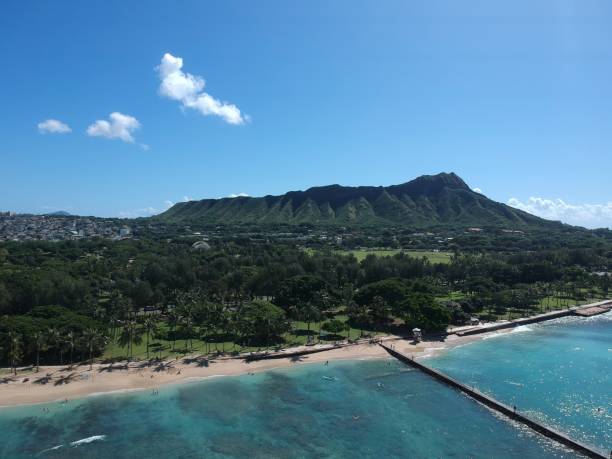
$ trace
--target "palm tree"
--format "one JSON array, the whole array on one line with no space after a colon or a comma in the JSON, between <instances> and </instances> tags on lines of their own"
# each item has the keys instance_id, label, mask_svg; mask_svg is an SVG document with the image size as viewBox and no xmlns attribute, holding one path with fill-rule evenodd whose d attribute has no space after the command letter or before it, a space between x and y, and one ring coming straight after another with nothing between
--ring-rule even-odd
<instances>
[{"instance_id":1,"label":"palm tree","mask_svg":"<svg viewBox=\"0 0 612 459\"><path fill-rule=\"evenodd\" d=\"M185 338L185 348L187 345L187 340L189 340L191 350L193 348L192 335L194 331L194 323L193 318L191 314L187 314L187 315L182 317L182 324L184 332L187 336Z\"/></svg>"},{"instance_id":2,"label":"palm tree","mask_svg":"<svg viewBox=\"0 0 612 459\"><path fill-rule=\"evenodd\" d=\"M83 333L83 338L87 347L89 355L90 371L92 369L93 359L92 361L94 347L100 345L103 340L103 337L97 329L91 328L87 328Z\"/></svg>"},{"instance_id":3,"label":"palm tree","mask_svg":"<svg viewBox=\"0 0 612 459\"><path fill-rule=\"evenodd\" d=\"M117 329L120 323L120 321L117 315L116 314L112 314L109 318L109 322L108 320L110 330L109 331L110 335L110 339L113 341L116 340Z\"/></svg>"},{"instance_id":4,"label":"palm tree","mask_svg":"<svg viewBox=\"0 0 612 459\"><path fill-rule=\"evenodd\" d=\"M45 347L46 342L46 338L43 332L35 332L33 336L34 343L36 348L36 372L39 372L40 351Z\"/></svg>"},{"instance_id":5,"label":"palm tree","mask_svg":"<svg viewBox=\"0 0 612 459\"><path fill-rule=\"evenodd\" d=\"M219 313L220 315L219 320L219 324L223 338L222 345L222 353L225 353L225 344L227 336L230 334L231 320L230 311L221 304Z\"/></svg>"},{"instance_id":6,"label":"palm tree","mask_svg":"<svg viewBox=\"0 0 612 459\"><path fill-rule=\"evenodd\" d=\"M179 316L175 310L171 310L168 314L168 325L169 325L172 336L173 341L172 350L173 352L175 350L176 336L176 328L179 323Z\"/></svg>"},{"instance_id":7,"label":"palm tree","mask_svg":"<svg viewBox=\"0 0 612 459\"><path fill-rule=\"evenodd\" d=\"M237 312L228 311L228 322L226 328L227 332L231 335L233 344L233 351L236 351L237 341L239 340L240 332L240 320L239 316Z\"/></svg>"},{"instance_id":8,"label":"palm tree","mask_svg":"<svg viewBox=\"0 0 612 459\"><path fill-rule=\"evenodd\" d=\"M311 323L319 321L321 316L321 312L313 302L308 302L301 308L300 312L302 321L306 322L307 326L307 342L310 342L311 338L310 335Z\"/></svg>"},{"instance_id":9,"label":"palm tree","mask_svg":"<svg viewBox=\"0 0 612 459\"><path fill-rule=\"evenodd\" d=\"M17 369L16 371L17 364L20 360L22 355L21 350L21 342L18 334L10 330L8 335L9 341L9 358L11 367L15 376L17 373Z\"/></svg>"},{"instance_id":10,"label":"palm tree","mask_svg":"<svg viewBox=\"0 0 612 459\"><path fill-rule=\"evenodd\" d=\"M190 343L190 348L193 348L193 343L192 343L194 328L194 318L193 320L194 306L193 301L189 301L181 307L180 314L180 320L182 327L182 332L186 334L185 341L185 347L187 347L187 339Z\"/></svg>"},{"instance_id":11,"label":"palm tree","mask_svg":"<svg viewBox=\"0 0 612 459\"><path fill-rule=\"evenodd\" d=\"M125 347L127 344L128 348L128 359L133 356L133 343L139 344L142 340L141 331L138 324L135 320L130 320L125 323L123 328L119 337L119 344Z\"/></svg>"},{"instance_id":12,"label":"palm tree","mask_svg":"<svg viewBox=\"0 0 612 459\"><path fill-rule=\"evenodd\" d=\"M221 330L221 335L223 335L224 325L224 306L221 304L217 304L213 303L211 304L207 304L207 311L209 319L209 324L215 338L215 351L218 352L218 338Z\"/></svg>"},{"instance_id":13,"label":"palm tree","mask_svg":"<svg viewBox=\"0 0 612 459\"><path fill-rule=\"evenodd\" d=\"M150 335L155 333L157 330L157 324L155 320L151 317L147 317L144 321L143 325L146 335L146 343L147 359L149 359L149 347Z\"/></svg>"},{"instance_id":14,"label":"palm tree","mask_svg":"<svg viewBox=\"0 0 612 459\"><path fill-rule=\"evenodd\" d=\"M66 334L66 340L65 342L67 343L70 350L70 365L74 364L73 363L73 353L75 345L75 340L74 333L71 331Z\"/></svg>"},{"instance_id":15,"label":"palm tree","mask_svg":"<svg viewBox=\"0 0 612 459\"><path fill-rule=\"evenodd\" d=\"M62 355L61 336L60 332L54 327L50 327L47 332L47 340L51 348L56 348L59 354L60 358L60 364L62 364Z\"/></svg>"},{"instance_id":16,"label":"palm tree","mask_svg":"<svg viewBox=\"0 0 612 459\"><path fill-rule=\"evenodd\" d=\"M203 341L204 345L204 351L207 355L209 352L210 344L208 335L210 330L210 325L207 319L203 321L201 321L198 328L200 340Z\"/></svg>"}]
</instances>

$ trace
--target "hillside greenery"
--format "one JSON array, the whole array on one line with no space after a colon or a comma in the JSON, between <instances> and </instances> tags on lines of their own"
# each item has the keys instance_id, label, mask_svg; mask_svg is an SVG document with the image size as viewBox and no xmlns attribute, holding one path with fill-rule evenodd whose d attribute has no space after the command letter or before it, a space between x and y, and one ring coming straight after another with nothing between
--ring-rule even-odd
<instances>
[{"instance_id":1,"label":"hillside greenery","mask_svg":"<svg viewBox=\"0 0 612 459\"><path fill-rule=\"evenodd\" d=\"M376 225L401 224L421 228L447 224L455 226L485 225L509 228L540 227L559 227L560 224L544 220L522 211L494 201L479 193L475 192L455 173L443 173L431 176L422 176L404 184L385 187L366 186L350 187L335 185L311 188L305 191L292 191L280 196L221 198L178 203L155 219L166 222L205 222L209 224L289 224Z\"/></svg>"}]
</instances>

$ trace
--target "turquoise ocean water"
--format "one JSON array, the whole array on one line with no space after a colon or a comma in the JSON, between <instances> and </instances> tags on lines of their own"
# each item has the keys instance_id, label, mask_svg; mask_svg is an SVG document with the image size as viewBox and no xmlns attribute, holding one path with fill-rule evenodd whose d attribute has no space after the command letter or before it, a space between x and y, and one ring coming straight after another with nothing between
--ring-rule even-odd
<instances>
[{"instance_id":1,"label":"turquoise ocean water","mask_svg":"<svg viewBox=\"0 0 612 459\"><path fill-rule=\"evenodd\" d=\"M509 334L500 335L451 350L434 359L430 359L428 363L465 383L472 385L506 403L512 405L534 418L544 421L575 438L594 446L605 452L612 451L612 313L586 319L570 317L533 325L520 327Z\"/></svg>"},{"instance_id":2,"label":"turquoise ocean water","mask_svg":"<svg viewBox=\"0 0 612 459\"><path fill-rule=\"evenodd\" d=\"M29 457L52 458L350 458L556 458L577 456L520 426L512 424L466 397L395 361L369 361L332 362L329 367L315 364L249 376L219 378L164 387L156 396L147 391L89 397L63 405L56 403L0 410L0 457L17 459ZM456 376L468 380L508 401L521 400L517 404L585 436L594 444L605 447L611 435L609 379L612 320L571 324L555 324L534 327L533 331L495 338L456 349L429 362ZM541 354L551 343L557 343L557 350ZM510 363L521 370L509 371ZM605 407L604 412L596 415L598 407Z\"/></svg>"}]
</instances>

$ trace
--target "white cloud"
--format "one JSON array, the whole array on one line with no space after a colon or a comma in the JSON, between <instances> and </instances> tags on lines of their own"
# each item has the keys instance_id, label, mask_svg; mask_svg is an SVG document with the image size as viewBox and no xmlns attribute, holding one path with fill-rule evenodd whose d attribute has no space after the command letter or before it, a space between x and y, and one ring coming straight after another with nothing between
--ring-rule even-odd
<instances>
[{"instance_id":1,"label":"white cloud","mask_svg":"<svg viewBox=\"0 0 612 459\"><path fill-rule=\"evenodd\" d=\"M127 210L122 211L118 212L118 218L128 218L149 217L163 212L168 209L174 205L173 201L169 200L165 200L162 207L160 208L150 206L142 208Z\"/></svg>"},{"instance_id":2,"label":"white cloud","mask_svg":"<svg viewBox=\"0 0 612 459\"><path fill-rule=\"evenodd\" d=\"M120 211L117 215L121 218L128 218L149 217L155 215L161 212L160 210L153 207L144 207L146 208L135 209L124 211Z\"/></svg>"},{"instance_id":3,"label":"white cloud","mask_svg":"<svg viewBox=\"0 0 612 459\"><path fill-rule=\"evenodd\" d=\"M508 200L507 204L511 206L538 216L548 219L561 221L565 223L592 228L608 227L612 229L612 201L605 204L571 204L567 203L561 199L550 199L539 197L531 197L526 201L522 201L516 198L512 198Z\"/></svg>"},{"instance_id":4,"label":"white cloud","mask_svg":"<svg viewBox=\"0 0 612 459\"><path fill-rule=\"evenodd\" d=\"M476 187L472 189L473 191L477 193L482 194L482 190L480 188Z\"/></svg>"},{"instance_id":5,"label":"white cloud","mask_svg":"<svg viewBox=\"0 0 612 459\"><path fill-rule=\"evenodd\" d=\"M234 194L230 194L230 195L226 197L230 198L245 197L249 197L250 195L246 193L241 192L241 193Z\"/></svg>"},{"instance_id":6,"label":"white cloud","mask_svg":"<svg viewBox=\"0 0 612 459\"><path fill-rule=\"evenodd\" d=\"M72 132L72 130L67 124L55 119L48 119L37 124L38 129L41 134L52 133L63 134Z\"/></svg>"},{"instance_id":7,"label":"white cloud","mask_svg":"<svg viewBox=\"0 0 612 459\"><path fill-rule=\"evenodd\" d=\"M192 201L193 199L192 197L188 196L183 196L182 201L185 202Z\"/></svg>"},{"instance_id":8,"label":"white cloud","mask_svg":"<svg viewBox=\"0 0 612 459\"><path fill-rule=\"evenodd\" d=\"M104 120L97 120L87 128L87 134L90 136L99 136L111 139L119 139L125 142L134 143L135 139L132 135L135 130L139 129L141 125L139 121L134 117L117 112L113 112L109 116L110 121Z\"/></svg>"},{"instance_id":9,"label":"white cloud","mask_svg":"<svg viewBox=\"0 0 612 459\"><path fill-rule=\"evenodd\" d=\"M157 69L161 82L159 89L161 95L171 99L180 101L183 107L193 109L198 111L204 115L212 115L220 117L229 124L239 125L249 121L250 119L248 115L244 115L236 105L218 100L209 94L203 91L206 85L205 81L202 77L183 72L183 59L167 53L163 57L160 64Z\"/></svg>"}]
</instances>

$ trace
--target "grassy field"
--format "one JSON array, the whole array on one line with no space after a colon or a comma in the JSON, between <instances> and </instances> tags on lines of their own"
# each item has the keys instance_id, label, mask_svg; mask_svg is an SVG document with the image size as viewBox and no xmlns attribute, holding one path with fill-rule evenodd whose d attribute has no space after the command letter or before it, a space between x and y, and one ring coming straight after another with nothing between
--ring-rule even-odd
<instances>
[{"instance_id":1,"label":"grassy field","mask_svg":"<svg viewBox=\"0 0 612 459\"><path fill-rule=\"evenodd\" d=\"M430 263L441 263L445 264L450 263L451 253L446 252L424 251L411 251L400 249L389 249L377 250L364 249L360 250L337 251L336 253L345 254L351 254L356 257L359 263L369 255L372 255L382 257L391 256L402 253L412 257L420 258L424 257L428 259Z\"/></svg>"},{"instance_id":2,"label":"grassy field","mask_svg":"<svg viewBox=\"0 0 612 459\"><path fill-rule=\"evenodd\" d=\"M193 339L191 348L190 342L182 339L178 340L174 343L170 340L155 338L151 335L149 345L149 358L158 356L164 358L196 353L201 354L213 354L218 351L233 352L248 352L261 350L266 347L254 347L242 346L231 341L215 340L210 338L208 342L198 339ZM352 328L350 330L341 332L338 336L330 336L320 329L320 323L310 323L310 333L308 333L308 324L301 322L292 322L291 331L283 335L284 342L280 345L284 348L307 344L309 334L315 342L332 342L336 340L348 338L355 339L361 336L373 335L375 331ZM105 360L126 358L128 354L127 347L120 346L116 341L110 340L101 358ZM142 342L132 344L133 358L138 359L147 359L146 335L142 335ZM167 325L160 321L158 327L161 331L160 335L165 335ZM338 315L333 318L345 321L349 318L343 315Z\"/></svg>"},{"instance_id":3,"label":"grassy field","mask_svg":"<svg viewBox=\"0 0 612 459\"><path fill-rule=\"evenodd\" d=\"M580 300L564 297L559 298L551 296L552 297L546 297L540 300L536 307L545 310L558 309L567 308L573 306L587 304L599 301L603 298L603 294L602 296L592 297Z\"/></svg>"},{"instance_id":4,"label":"grassy field","mask_svg":"<svg viewBox=\"0 0 612 459\"><path fill-rule=\"evenodd\" d=\"M599 296L582 299L574 299L566 297L551 297L544 298L530 308L526 309L508 308L503 314L497 314L494 310L490 311L486 308L475 315L483 319L490 320L509 320L538 314L592 303L600 301L605 298Z\"/></svg>"},{"instance_id":5,"label":"grassy field","mask_svg":"<svg viewBox=\"0 0 612 459\"><path fill-rule=\"evenodd\" d=\"M436 300L441 301L439 302L459 301L467 298L469 296L468 295L462 292L456 291L455 292L451 292L446 295L440 296L436 296Z\"/></svg>"}]
</instances>

